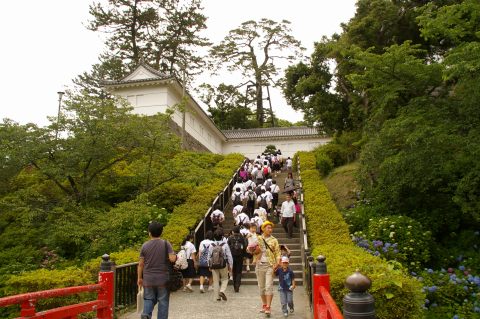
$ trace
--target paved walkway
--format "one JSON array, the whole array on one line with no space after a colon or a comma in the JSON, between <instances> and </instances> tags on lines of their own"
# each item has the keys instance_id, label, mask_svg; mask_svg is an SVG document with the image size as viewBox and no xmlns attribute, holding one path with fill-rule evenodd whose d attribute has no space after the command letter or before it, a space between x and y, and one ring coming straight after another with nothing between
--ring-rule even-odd
<instances>
[{"instance_id":1,"label":"paved walkway","mask_svg":"<svg viewBox=\"0 0 480 319\"><path fill-rule=\"evenodd\" d=\"M240 287L240 293L234 293L233 288L230 283L226 293L228 300L219 302L212 300L212 292L208 292L203 294L199 293L198 286L194 286L195 291L191 293L181 291L172 293L170 300L169 314L169 318L176 319L188 319L192 318L199 319L228 318L266 318L264 314L258 312L261 306L260 298L258 294L258 287L253 285L245 285ZM307 296L303 287L299 286L294 292L295 313L289 315L288 318L308 319L311 318L307 309L308 305ZM272 313L270 318L284 318L281 309L278 292L274 292L274 296L272 304ZM134 312L118 317L121 319L139 319L140 315ZM153 318L156 318L156 309L155 309Z\"/></svg>"}]
</instances>

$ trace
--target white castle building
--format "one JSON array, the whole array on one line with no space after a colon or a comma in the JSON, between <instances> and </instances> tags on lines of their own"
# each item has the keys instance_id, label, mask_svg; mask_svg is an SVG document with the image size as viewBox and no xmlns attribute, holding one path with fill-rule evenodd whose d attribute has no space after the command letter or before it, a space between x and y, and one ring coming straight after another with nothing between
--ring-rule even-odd
<instances>
[{"instance_id":1,"label":"white castle building","mask_svg":"<svg viewBox=\"0 0 480 319\"><path fill-rule=\"evenodd\" d=\"M326 144L331 138L320 135L316 128L304 127L283 127L248 129L220 130L195 100L186 92L179 81L173 76L164 74L142 63L131 73L119 81L104 81L104 87L108 92L126 99L134 108L133 112L138 114L151 115L159 113L164 113L170 108L175 109L172 118L172 128L178 135L182 135L182 127L185 115L185 142L188 149L224 154L236 152L243 154L247 157L252 158L263 152L266 146L272 144L282 151L283 156L291 156L298 151L308 151L320 145ZM185 113L172 107L181 102L184 93L188 98Z\"/></svg>"}]
</instances>

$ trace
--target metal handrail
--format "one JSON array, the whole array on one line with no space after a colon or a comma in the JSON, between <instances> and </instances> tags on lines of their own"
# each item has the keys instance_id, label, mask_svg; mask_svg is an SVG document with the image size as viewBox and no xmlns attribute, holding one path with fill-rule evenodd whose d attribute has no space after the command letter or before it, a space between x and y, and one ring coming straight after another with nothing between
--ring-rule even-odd
<instances>
[{"instance_id":1,"label":"metal handrail","mask_svg":"<svg viewBox=\"0 0 480 319\"><path fill-rule=\"evenodd\" d=\"M194 233L194 244L198 249L199 243L203 240L208 229L211 225L211 220L210 215L218 204L222 211L223 211L229 200L232 192L233 186L236 182L239 175L240 168L244 166L249 159L245 159L238 168L223 190L218 194L212 202L212 204L205 214L203 219L199 222L195 228Z\"/></svg>"}]
</instances>

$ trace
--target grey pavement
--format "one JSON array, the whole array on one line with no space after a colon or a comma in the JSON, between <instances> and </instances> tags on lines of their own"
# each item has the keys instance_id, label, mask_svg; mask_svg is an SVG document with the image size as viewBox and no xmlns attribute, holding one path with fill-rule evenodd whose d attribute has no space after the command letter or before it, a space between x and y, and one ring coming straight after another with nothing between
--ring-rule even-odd
<instances>
[{"instance_id":1,"label":"grey pavement","mask_svg":"<svg viewBox=\"0 0 480 319\"><path fill-rule=\"evenodd\" d=\"M188 319L192 318L199 319L226 318L266 318L266 315L259 313L261 306L260 297L258 293L258 287L254 285L241 285L239 293L234 293L233 286L229 286L226 293L228 301L219 301L213 300L213 292L208 292L201 294L198 286L194 286L194 292L187 292L179 291L171 294L170 298L169 319ZM311 319L308 309L308 302L306 293L304 287L298 286L294 291L295 313L289 314L288 318ZM274 295L272 303L272 313L270 318L284 318L281 308L278 292L274 290ZM121 319L139 319L140 315L135 312L131 312L118 317ZM155 309L153 318L157 318Z\"/></svg>"}]
</instances>

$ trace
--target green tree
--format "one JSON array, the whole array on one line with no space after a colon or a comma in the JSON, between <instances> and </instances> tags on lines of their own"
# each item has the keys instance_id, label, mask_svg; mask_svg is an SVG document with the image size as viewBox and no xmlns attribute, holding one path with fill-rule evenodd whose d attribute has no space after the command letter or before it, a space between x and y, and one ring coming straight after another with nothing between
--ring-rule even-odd
<instances>
[{"instance_id":1,"label":"green tree","mask_svg":"<svg viewBox=\"0 0 480 319\"><path fill-rule=\"evenodd\" d=\"M88 25L89 30L105 32L109 35L105 43L108 49L107 55L121 60L124 65L130 68L137 65L142 58L155 68L170 74L176 74L183 69L183 65L188 62L189 70L196 70L204 64L200 56L195 55L195 48L208 45L208 41L199 35L200 31L206 28L205 22L206 18L201 12L202 8L199 0L180 1L176 0L114 0L104 4L100 2L93 3L90 7L91 20Z\"/></svg>"},{"instance_id":2,"label":"green tree","mask_svg":"<svg viewBox=\"0 0 480 319\"><path fill-rule=\"evenodd\" d=\"M190 75L198 73L205 65L203 57L197 53L197 48L209 45L208 40L200 35L201 31L206 29L206 18L202 13L201 0L115 0L106 2L95 2L90 5L89 12L92 18L86 26L90 30L107 34L105 42L106 47L103 53L99 55L99 62L93 65L91 70L82 73L73 80L77 91L84 90L99 97L112 97L100 87L103 80L117 80L123 77L142 61L167 74L179 76L184 70Z\"/></svg>"},{"instance_id":3,"label":"green tree","mask_svg":"<svg viewBox=\"0 0 480 319\"><path fill-rule=\"evenodd\" d=\"M254 115L248 106L246 97L238 91L236 87L222 83L218 86L214 87L208 84L202 84L200 88L201 93L200 98L204 103L208 105L208 109L212 119L218 127L225 130L231 129L256 127L259 125L254 118Z\"/></svg>"},{"instance_id":4,"label":"green tree","mask_svg":"<svg viewBox=\"0 0 480 319\"><path fill-rule=\"evenodd\" d=\"M279 85L279 80L277 77L279 70L277 62L281 59L291 62L300 57L303 49L298 41L291 35L290 22L286 20L278 22L264 18L259 21L254 21L250 20L242 23L239 28L231 30L228 34L219 44L212 47L210 53L217 71L219 67L226 67L228 71L238 71L246 81L236 87L253 86L255 95L256 118L259 126L262 127L265 121L266 116L266 112L263 106L263 87L270 84Z\"/></svg>"},{"instance_id":5,"label":"green tree","mask_svg":"<svg viewBox=\"0 0 480 319\"><path fill-rule=\"evenodd\" d=\"M169 117L165 115L158 115L154 117L147 117L129 114L130 109L119 100L101 99L91 96L86 95L75 97L66 103L65 111L59 119L58 124L54 122L47 128L32 130L25 141L17 146L22 156L22 165L30 164L56 185L66 194L72 197L78 202L84 202L96 197L98 182L105 172L109 171L118 163L136 158L141 150L151 159L154 153L162 152L169 153L175 148L171 134L167 134ZM149 183L148 177L145 183L148 188ZM57 130L60 138L55 138ZM146 169L151 169L149 164Z\"/></svg>"}]
</instances>

